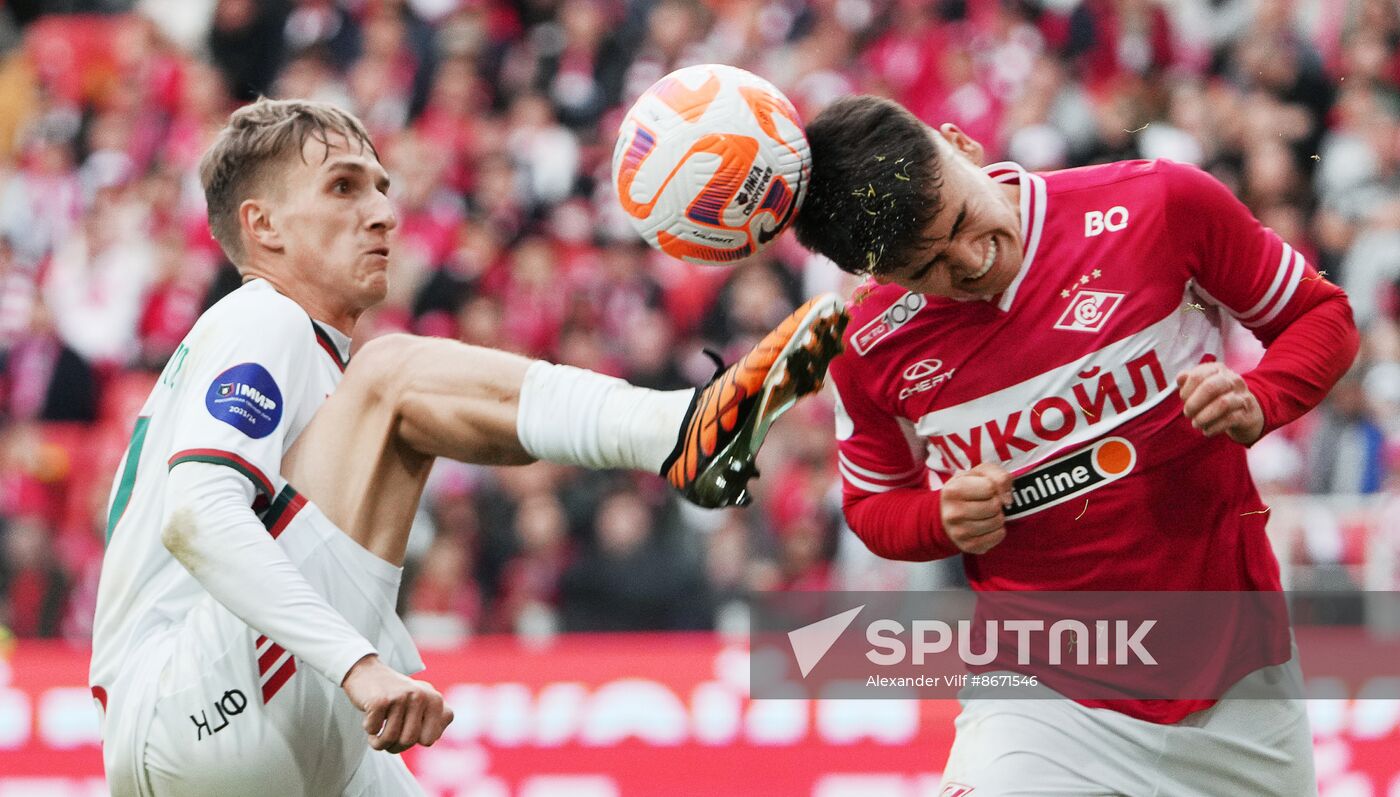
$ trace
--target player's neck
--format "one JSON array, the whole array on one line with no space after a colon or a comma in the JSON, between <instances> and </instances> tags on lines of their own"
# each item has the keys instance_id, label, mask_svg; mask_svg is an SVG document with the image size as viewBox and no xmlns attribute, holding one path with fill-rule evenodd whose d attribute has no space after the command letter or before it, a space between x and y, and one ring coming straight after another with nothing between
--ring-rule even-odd
<instances>
[{"instance_id":1,"label":"player's neck","mask_svg":"<svg viewBox=\"0 0 1400 797\"><path fill-rule=\"evenodd\" d=\"M1021 194L1021 181L1017 180L1012 182L1000 183L998 184L1011 203L1013 207L1019 215L1021 206L1020 202Z\"/></svg>"},{"instance_id":2,"label":"player's neck","mask_svg":"<svg viewBox=\"0 0 1400 797\"><path fill-rule=\"evenodd\" d=\"M243 272L243 283L259 278L266 281L278 292L295 302L314 320L338 331L347 336L353 336L354 327L362 311L360 307L342 306L319 295L317 289L292 279L287 279L259 268L250 266Z\"/></svg>"},{"instance_id":3,"label":"player's neck","mask_svg":"<svg viewBox=\"0 0 1400 797\"><path fill-rule=\"evenodd\" d=\"M1021 215L1021 180L997 184L1000 188L1018 217ZM1011 276L1011 282L1004 286L995 293L979 297L977 300L992 304L998 304L1007 289L1019 277L1020 271L1026 267L1023 259L1016 273ZM1024 253L1024 240L1022 240L1023 233L1017 236L1017 244Z\"/></svg>"}]
</instances>

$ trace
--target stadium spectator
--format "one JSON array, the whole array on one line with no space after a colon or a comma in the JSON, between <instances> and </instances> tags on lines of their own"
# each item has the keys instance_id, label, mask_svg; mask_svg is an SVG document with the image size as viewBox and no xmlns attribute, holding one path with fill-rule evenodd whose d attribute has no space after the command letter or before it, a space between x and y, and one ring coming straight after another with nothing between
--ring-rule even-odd
<instances>
[{"instance_id":1,"label":"stadium spectator","mask_svg":"<svg viewBox=\"0 0 1400 797\"><path fill-rule=\"evenodd\" d=\"M1315 493L1363 494L1378 492L1384 482L1385 436L1368 405L1361 378L1353 373L1340 381L1333 390L1311 442L1310 489Z\"/></svg>"},{"instance_id":2,"label":"stadium spectator","mask_svg":"<svg viewBox=\"0 0 1400 797\"><path fill-rule=\"evenodd\" d=\"M30 310L28 330L17 337L5 357L5 372L0 378L0 416L10 423L51 422L70 422L91 423L97 419L98 379L89 361L62 341L53 328L51 315L47 304L40 302Z\"/></svg>"},{"instance_id":3,"label":"stadium spectator","mask_svg":"<svg viewBox=\"0 0 1400 797\"><path fill-rule=\"evenodd\" d=\"M682 541L657 529L653 510L639 492L624 487L608 495L599 506L595 519L596 539L564 573L561 587L563 631L703 630L711 626L710 603L698 563L679 548Z\"/></svg>"},{"instance_id":4,"label":"stadium spectator","mask_svg":"<svg viewBox=\"0 0 1400 797\"><path fill-rule=\"evenodd\" d=\"M569 562L567 516L555 494L542 492L531 496L522 502L516 515L514 529L520 548L519 553L506 563L501 574L499 591L492 631L548 633L557 627L556 610L558 605L561 579Z\"/></svg>"},{"instance_id":5,"label":"stadium spectator","mask_svg":"<svg viewBox=\"0 0 1400 797\"><path fill-rule=\"evenodd\" d=\"M3 535L5 557L0 558L0 593L5 599L0 617L0 625L8 626L12 633L20 637L57 637L66 608L70 586L70 578L56 557L49 534L42 519L35 517L19 517L9 524Z\"/></svg>"}]
</instances>

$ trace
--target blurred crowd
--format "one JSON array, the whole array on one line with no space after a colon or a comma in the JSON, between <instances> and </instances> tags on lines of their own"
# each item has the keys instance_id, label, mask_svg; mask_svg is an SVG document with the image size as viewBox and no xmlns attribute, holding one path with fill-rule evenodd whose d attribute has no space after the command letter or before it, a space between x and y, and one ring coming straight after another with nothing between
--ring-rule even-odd
<instances>
[{"instance_id":1,"label":"blurred crowd","mask_svg":"<svg viewBox=\"0 0 1400 797\"><path fill-rule=\"evenodd\" d=\"M812 291L850 291L851 281L787 237L735 269L702 269L667 260L635 240L610 190L609 165L620 117L639 93L669 70L703 61L742 65L774 81L808 119L834 98L857 91L892 95L928 122L956 121L992 154L1041 171L1121 158L1168 157L1206 167L1349 294L1365 339L1358 363L1321 408L1255 446L1250 461L1267 496L1341 494L1344 507L1374 507L1355 551L1341 525L1327 540L1297 534L1298 557L1360 558L1400 510L1400 7L1396 0L324 0L0 0L0 623L23 637L88 635L112 475L154 376L201 311L239 283L209 234L194 165L232 108L257 96L320 98L353 110L365 121L392 176L399 218L389 301L361 321L360 341L392 329L444 336L593 369L661 389L699 385L711 375L706 346L733 359ZM841 526L830 401L822 396L785 417L761 458L757 505L745 511L700 511L681 505L656 477L536 465L507 471L441 462L432 475L415 529L402 606L420 640L450 643L475 634L606 630L743 628L743 599L760 590L912 588L956 584L957 567L876 562ZM1261 349L1239 328L1230 339L1231 364L1246 369Z\"/></svg>"}]
</instances>

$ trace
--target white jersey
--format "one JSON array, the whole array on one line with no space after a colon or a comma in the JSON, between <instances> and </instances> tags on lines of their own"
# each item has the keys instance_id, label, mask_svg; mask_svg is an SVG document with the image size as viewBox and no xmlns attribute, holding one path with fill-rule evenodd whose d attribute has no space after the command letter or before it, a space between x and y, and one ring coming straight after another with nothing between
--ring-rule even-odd
<instances>
[{"instance_id":1,"label":"white jersey","mask_svg":"<svg viewBox=\"0 0 1400 797\"><path fill-rule=\"evenodd\" d=\"M169 469L184 461L223 464L252 482L256 492L253 511L263 512L284 484L279 474L282 458L338 383L346 366L349 337L314 322L300 306L262 280L254 280L230 294L206 312L179 346L139 414L130 443L114 481L107 522L107 540L96 609L90 681L99 700L106 706L105 686L115 682L123 667L142 660L143 644L151 634L184 617L207 591L161 541ZM354 638L343 640L348 647L364 643Z\"/></svg>"}]
</instances>

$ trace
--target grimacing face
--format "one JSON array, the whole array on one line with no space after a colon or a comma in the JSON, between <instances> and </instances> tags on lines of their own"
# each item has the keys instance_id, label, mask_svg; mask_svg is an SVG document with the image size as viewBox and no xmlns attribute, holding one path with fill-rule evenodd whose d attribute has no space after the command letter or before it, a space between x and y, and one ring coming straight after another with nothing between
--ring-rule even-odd
<instances>
[{"instance_id":1,"label":"grimacing face","mask_svg":"<svg viewBox=\"0 0 1400 797\"><path fill-rule=\"evenodd\" d=\"M896 284L910 291L962 301L988 300L1007 289L1020 271L1023 256L1018 184L999 184L981 171L982 147L953 125L947 124L931 132L941 160L942 185L939 194L941 207L924 231L927 241L905 265L889 273L874 276L880 284Z\"/></svg>"},{"instance_id":2,"label":"grimacing face","mask_svg":"<svg viewBox=\"0 0 1400 797\"><path fill-rule=\"evenodd\" d=\"M355 314L383 300L387 293L391 234L398 223L388 195L389 177L372 150L337 133L328 137L329 147L313 137L305 141L300 158L289 158L280 177L281 184L267 200L287 274L335 311Z\"/></svg>"}]
</instances>

